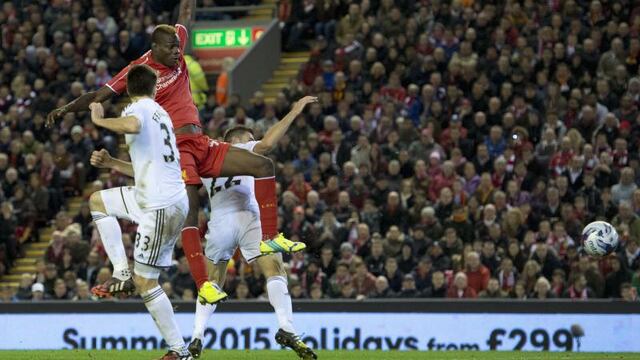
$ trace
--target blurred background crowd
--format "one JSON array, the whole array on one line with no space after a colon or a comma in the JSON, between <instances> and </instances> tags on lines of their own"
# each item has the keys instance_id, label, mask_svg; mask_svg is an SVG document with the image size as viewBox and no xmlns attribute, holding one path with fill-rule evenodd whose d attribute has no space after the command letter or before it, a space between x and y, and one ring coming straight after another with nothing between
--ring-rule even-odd
<instances>
[{"instance_id":1,"label":"blurred background crowd","mask_svg":"<svg viewBox=\"0 0 640 360\"><path fill-rule=\"evenodd\" d=\"M278 95L274 104L267 104L259 91L245 108L234 94L225 104L218 103L213 90L201 107L202 126L214 138L238 123L253 128L257 138L288 112L293 101L309 93L321 99L299 117L271 155L277 165L281 231L289 238L306 242L309 251L285 258L293 298L460 298L569 299L618 298L637 302L640 283L640 156L638 152L640 135L640 7L631 1L316 0L280 1L278 10L285 50L311 50L311 56L295 80ZM110 267L85 203L75 217L64 206L70 196L87 196L93 191L127 184L129 180L119 174L99 172L88 164L90 151L104 147L124 160L128 156L115 135L95 128L85 114L69 114L51 130L43 126L48 111L106 83L112 75L149 48L149 35L155 24L171 20L172 1L123 0L116 6L100 1L5 1L0 12L0 179L0 275L23 253L24 244L37 239L38 229L51 223L55 228L49 248L37 265L37 275L23 274L18 290L2 287L0 301L52 299L91 299L90 287L111 277ZM617 228L622 241L617 253L601 260L580 254L581 229L592 220L607 220ZM226 290L235 299L265 298L265 280L258 269L237 258L229 266ZM169 297L193 300L194 286L179 244L174 266L163 275L163 286ZM131 255L135 225L123 222L124 244ZM208 213L208 200L203 190L201 220L204 235ZM117 114L122 105L116 100L106 110ZM202 1L201 5L228 5L218 1Z\"/></svg>"}]
</instances>

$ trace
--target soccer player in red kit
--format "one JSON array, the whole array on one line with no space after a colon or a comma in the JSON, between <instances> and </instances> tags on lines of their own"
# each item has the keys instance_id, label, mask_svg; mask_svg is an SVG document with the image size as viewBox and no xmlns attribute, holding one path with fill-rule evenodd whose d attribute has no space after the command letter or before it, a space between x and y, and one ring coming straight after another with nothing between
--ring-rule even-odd
<instances>
[{"instance_id":1,"label":"soccer player in red kit","mask_svg":"<svg viewBox=\"0 0 640 360\"><path fill-rule=\"evenodd\" d=\"M216 141L203 134L198 113L191 94L187 66L183 56L188 37L187 27L190 22L193 5L193 0L181 0L177 26L159 25L153 30L151 49L117 74L103 87L95 91L87 93L48 114L47 123L50 127L55 120L70 112L86 111L91 102L102 102L126 90L126 76L132 65L145 64L158 72L156 101L168 112L172 120L178 148L183 178L187 186L187 192L189 199L189 211L182 233L182 243L190 268L191 273L198 288L198 297L202 302L215 303L228 296L216 285L209 282L205 259L203 253L198 226L199 189L202 184L200 178L208 178L240 176L251 176L255 178L255 195L260 208L260 216L263 238L260 248L263 254L279 252L296 252L306 248L303 243L289 241L277 232L277 199L275 191L275 171L272 161L266 157ZM104 284L101 292L116 293L122 288L120 283L128 280L127 274L114 274L114 278Z\"/></svg>"}]
</instances>

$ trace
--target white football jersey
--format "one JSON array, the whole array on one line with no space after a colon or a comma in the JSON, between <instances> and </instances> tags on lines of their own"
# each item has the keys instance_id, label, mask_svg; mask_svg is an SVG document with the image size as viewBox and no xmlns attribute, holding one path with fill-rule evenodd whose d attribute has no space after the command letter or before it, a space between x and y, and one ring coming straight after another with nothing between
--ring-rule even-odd
<instances>
[{"instance_id":1,"label":"white football jersey","mask_svg":"<svg viewBox=\"0 0 640 360\"><path fill-rule=\"evenodd\" d=\"M134 116L140 120L140 130L138 134L126 134L125 137L134 171L135 187L135 198L140 208L144 211L150 211L165 208L174 204L186 195L185 183L182 178L178 152L172 123L168 114L160 105L150 98L143 98L127 106L122 112L122 116Z\"/></svg>"},{"instance_id":2,"label":"white football jersey","mask_svg":"<svg viewBox=\"0 0 640 360\"><path fill-rule=\"evenodd\" d=\"M254 183L254 178L250 176L236 176L228 178L222 177L216 178L214 182L212 178L203 178L201 179L208 193L211 204L211 214L212 218L233 212L242 211L250 211L259 214L259 207L255 198ZM252 151L258 141L253 141L247 143L235 144L232 146Z\"/></svg>"}]
</instances>

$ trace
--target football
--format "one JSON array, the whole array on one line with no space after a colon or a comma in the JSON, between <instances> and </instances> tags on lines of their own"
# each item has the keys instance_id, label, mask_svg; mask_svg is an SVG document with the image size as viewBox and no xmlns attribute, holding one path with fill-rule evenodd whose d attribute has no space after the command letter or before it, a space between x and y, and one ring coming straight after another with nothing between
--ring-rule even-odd
<instances>
[{"instance_id":1,"label":"football","mask_svg":"<svg viewBox=\"0 0 640 360\"><path fill-rule=\"evenodd\" d=\"M601 257L609 254L617 248L619 241L618 233L610 223L602 221L596 221L589 224L583 229L582 234L583 247L586 253L592 256Z\"/></svg>"}]
</instances>

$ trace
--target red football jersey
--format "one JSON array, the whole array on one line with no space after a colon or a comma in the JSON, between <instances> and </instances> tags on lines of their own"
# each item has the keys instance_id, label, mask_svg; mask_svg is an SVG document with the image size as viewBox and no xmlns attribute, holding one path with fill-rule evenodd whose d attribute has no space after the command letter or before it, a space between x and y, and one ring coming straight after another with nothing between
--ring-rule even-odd
<instances>
[{"instance_id":1,"label":"red football jersey","mask_svg":"<svg viewBox=\"0 0 640 360\"><path fill-rule=\"evenodd\" d=\"M170 68L154 61L151 55L151 50L148 51L139 58L133 61L109 81L106 85L118 95L126 91L126 76L131 66L139 64L146 64L158 72L157 93L155 99L167 112L170 116L175 130L190 123L201 127L197 108L194 103L190 89L189 76L187 66L184 57L184 50L188 36L188 32L185 26L176 23L175 27L179 38L181 55L178 65L174 68Z\"/></svg>"}]
</instances>

